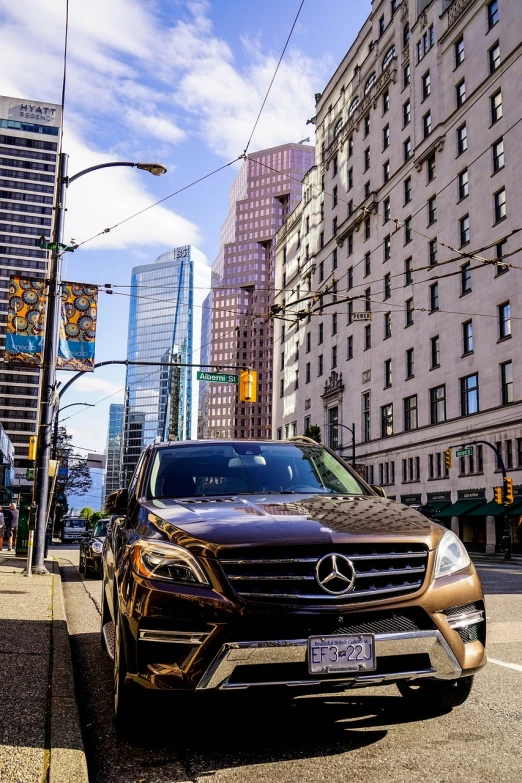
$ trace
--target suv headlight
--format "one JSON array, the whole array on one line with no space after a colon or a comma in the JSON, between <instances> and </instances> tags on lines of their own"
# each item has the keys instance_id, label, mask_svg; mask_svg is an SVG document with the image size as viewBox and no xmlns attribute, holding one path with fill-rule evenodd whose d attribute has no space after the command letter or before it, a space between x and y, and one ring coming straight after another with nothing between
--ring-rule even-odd
<instances>
[{"instance_id":1,"label":"suv headlight","mask_svg":"<svg viewBox=\"0 0 522 783\"><path fill-rule=\"evenodd\" d=\"M134 569L141 577L159 579L180 583L210 585L203 570L195 557L186 549L181 546L161 543L141 542L134 546L133 559Z\"/></svg>"},{"instance_id":2,"label":"suv headlight","mask_svg":"<svg viewBox=\"0 0 522 783\"><path fill-rule=\"evenodd\" d=\"M91 545L91 548L94 553L99 554L102 552L103 547L100 541L93 541Z\"/></svg>"},{"instance_id":3,"label":"suv headlight","mask_svg":"<svg viewBox=\"0 0 522 783\"><path fill-rule=\"evenodd\" d=\"M452 531L447 531L443 536L437 548L435 563L434 578L437 578L450 575L463 569L469 566L471 561L467 551L460 539Z\"/></svg>"}]
</instances>

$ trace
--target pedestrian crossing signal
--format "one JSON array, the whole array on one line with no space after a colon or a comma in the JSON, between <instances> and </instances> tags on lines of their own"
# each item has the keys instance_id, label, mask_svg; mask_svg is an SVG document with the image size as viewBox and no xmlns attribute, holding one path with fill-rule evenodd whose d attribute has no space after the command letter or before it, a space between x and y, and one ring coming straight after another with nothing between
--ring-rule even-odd
<instances>
[{"instance_id":1,"label":"pedestrian crossing signal","mask_svg":"<svg viewBox=\"0 0 522 783\"><path fill-rule=\"evenodd\" d=\"M505 501L506 505L513 504L514 502L513 479L510 477L506 477L504 480L505 497Z\"/></svg>"},{"instance_id":2,"label":"pedestrian crossing signal","mask_svg":"<svg viewBox=\"0 0 522 783\"><path fill-rule=\"evenodd\" d=\"M497 504L501 505L502 503L502 488L500 487L495 487L494 490L494 500Z\"/></svg>"}]
</instances>

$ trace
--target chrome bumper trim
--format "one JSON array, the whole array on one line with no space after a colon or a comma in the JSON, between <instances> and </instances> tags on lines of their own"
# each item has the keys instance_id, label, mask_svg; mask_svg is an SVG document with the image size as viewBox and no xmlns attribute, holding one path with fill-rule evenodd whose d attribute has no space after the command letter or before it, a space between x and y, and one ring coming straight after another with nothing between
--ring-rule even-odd
<instances>
[{"instance_id":1,"label":"chrome bumper trim","mask_svg":"<svg viewBox=\"0 0 522 783\"><path fill-rule=\"evenodd\" d=\"M200 680L196 690L214 689L242 689L254 686L277 685L304 686L344 681L351 687L375 684L402 679L414 679L426 677L441 679L454 679L460 676L462 669L447 642L438 630L393 634L377 634L375 638L377 659L388 656L406 656L412 654L425 653L429 655L431 665L429 669L393 672L385 674L371 672L367 674L348 675L344 673L338 677L331 675L322 679L318 678L295 681L252 683L247 682L228 683L236 668L247 665L306 662L308 639L241 642L225 643Z\"/></svg>"},{"instance_id":2,"label":"chrome bumper trim","mask_svg":"<svg viewBox=\"0 0 522 783\"><path fill-rule=\"evenodd\" d=\"M459 614L460 615L447 616L447 620L450 627L454 630L472 625L474 625L484 621L484 614L483 610L476 610L476 611Z\"/></svg>"},{"instance_id":3,"label":"chrome bumper trim","mask_svg":"<svg viewBox=\"0 0 522 783\"><path fill-rule=\"evenodd\" d=\"M139 632L139 641L167 643L188 644L195 646L199 646L210 635L206 632L188 632L178 631L141 629Z\"/></svg>"}]
</instances>

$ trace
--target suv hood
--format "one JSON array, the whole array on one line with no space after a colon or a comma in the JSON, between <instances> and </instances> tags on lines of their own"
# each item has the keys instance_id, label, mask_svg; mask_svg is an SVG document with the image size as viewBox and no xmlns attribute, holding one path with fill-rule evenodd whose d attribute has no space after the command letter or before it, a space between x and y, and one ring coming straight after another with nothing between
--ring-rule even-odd
<instances>
[{"instance_id":1,"label":"suv hood","mask_svg":"<svg viewBox=\"0 0 522 783\"><path fill-rule=\"evenodd\" d=\"M226 496L209 498L192 498L176 500L157 500L143 503L142 512L149 522L174 542L189 546L199 541L219 546L228 546L304 543L326 543L330 542L349 543L355 539L359 542L395 539L405 542L412 541L425 544L430 548L436 547L445 529L409 507L379 496L353 496L297 495L285 495Z\"/></svg>"}]
</instances>

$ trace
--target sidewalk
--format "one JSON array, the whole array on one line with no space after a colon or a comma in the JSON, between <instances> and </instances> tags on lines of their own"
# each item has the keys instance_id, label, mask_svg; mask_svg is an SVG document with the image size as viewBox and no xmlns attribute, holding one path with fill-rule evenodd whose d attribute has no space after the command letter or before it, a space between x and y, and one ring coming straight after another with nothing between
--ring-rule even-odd
<instances>
[{"instance_id":1,"label":"sidewalk","mask_svg":"<svg viewBox=\"0 0 522 783\"><path fill-rule=\"evenodd\" d=\"M72 663L58 565L52 561L45 562L51 575L27 578L21 575L26 562L5 551L0 553L0 781L7 783L89 783L74 690Z\"/></svg>"}]
</instances>

